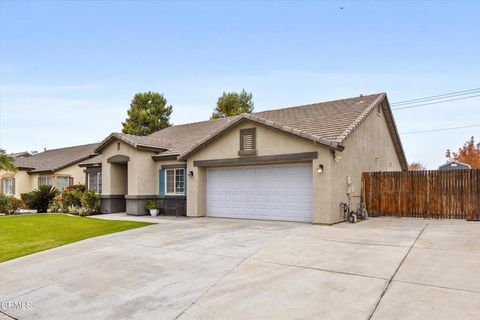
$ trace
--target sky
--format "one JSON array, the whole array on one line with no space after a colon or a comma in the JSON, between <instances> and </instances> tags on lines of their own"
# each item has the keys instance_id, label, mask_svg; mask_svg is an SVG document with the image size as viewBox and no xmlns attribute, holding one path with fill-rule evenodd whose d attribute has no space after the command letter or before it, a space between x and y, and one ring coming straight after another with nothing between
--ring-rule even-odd
<instances>
[{"instance_id":1,"label":"sky","mask_svg":"<svg viewBox=\"0 0 480 320\"><path fill-rule=\"evenodd\" d=\"M353 2L343 1L321 2L252 2L62 1L10 1L0 0L0 147L10 152L41 150L100 141L113 131L120 132L133 94L139 92L154 91L162 93L173 107L172 122L176 124L208 120L219 96L225 91L247 90L252 93L256 111L266 110L382 92L387 92L390 103L480 87L480 2L469 1L435 2ZM395 120L400 133L480 124L480 97L394 111ZM455 130L401 135L408 162L420 161L433 169L445 162L445 149L459 149L473 134L480 140L480 127Z\"/></svg>"}]
</instances>

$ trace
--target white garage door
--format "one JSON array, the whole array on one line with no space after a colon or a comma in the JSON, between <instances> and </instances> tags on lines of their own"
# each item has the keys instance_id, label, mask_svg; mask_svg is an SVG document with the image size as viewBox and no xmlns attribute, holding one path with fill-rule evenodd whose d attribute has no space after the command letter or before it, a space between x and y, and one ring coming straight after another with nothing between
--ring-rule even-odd
<instances>
[{"instance_id":1,"label":"white garage door","mask_svg":"<svg viewBox=\"0 0 480 320\"><path fill-rule=\"evenodd\" d=\"M297 221L312 221L312 169L311 164L298 164L292 165L245 167L213 168L207 170L207 215L217 217Z\"/></svg>"}]
</instances>

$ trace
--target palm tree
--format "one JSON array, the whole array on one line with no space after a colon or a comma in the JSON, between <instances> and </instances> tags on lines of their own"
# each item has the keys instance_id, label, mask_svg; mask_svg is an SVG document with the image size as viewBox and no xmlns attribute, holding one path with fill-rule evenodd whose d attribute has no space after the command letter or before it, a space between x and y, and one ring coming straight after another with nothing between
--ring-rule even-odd
<instances>
[{"instance_id":1,"label":"palm tree","mask_svg":"<svg viewBox=\"0 0 480 320\"><path fill-rule=\"evenodd\" d=\"M17 171L17 167L15 165L14 159L6 154L6 152L4 149L0 149L0 169L3 170L12 172L16 172Z\"/></svg>"}]
</instances>

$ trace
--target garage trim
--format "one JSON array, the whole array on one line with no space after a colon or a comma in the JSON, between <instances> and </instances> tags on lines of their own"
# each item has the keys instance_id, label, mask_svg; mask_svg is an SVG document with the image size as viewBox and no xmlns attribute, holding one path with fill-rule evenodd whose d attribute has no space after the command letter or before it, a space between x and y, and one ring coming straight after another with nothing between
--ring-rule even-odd
<instances>
[{"instance_id":1,"label":"garage trim","mask_svg":"<svg viewBox=\"0 0 480 320\"><path fill-rule=\"evenodd\" d=\"M193 161L193 165L197 167L204 167L225 166L236 165L259 164L278 162L305 161L315 159L318 157L318 152L307 152L305 153L284 154L280 155L258 156L253 157L231 158L223 159L207 160L203 160Z\"/></svg>"}]
</instances>

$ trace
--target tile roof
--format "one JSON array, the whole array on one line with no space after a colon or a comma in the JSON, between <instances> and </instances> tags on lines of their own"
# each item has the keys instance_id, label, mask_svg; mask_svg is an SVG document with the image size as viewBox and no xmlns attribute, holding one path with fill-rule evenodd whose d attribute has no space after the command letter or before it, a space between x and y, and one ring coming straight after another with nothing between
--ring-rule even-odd
<instances>
[{"instance_id":1,"label":"tile roof","mask_svg":"<svg viewBox=\"0 0 480 320\"><path fill-rule=\"evenodd\" d=\"M200 147L205 144L231 126L243 120L248 120L263 124L322 144L330 148L342 150L344 142L360 123L381 103L387 100L385 92L364 96L279 109L246 114L214 120L171 126L144 137L133 136L116 133L112 134L99 145L98 151L112 139L116 138L129 143L133 146L149 146L159 153L154 158L177 156L179 160L185 160L187 156ZM385 116L402 164L407 164L395 124L387 102L386 105Z\"/></svg>"},{"instance_id":2,"label":"tile roof","mask_svg":"<svg viewBox=\"0 0 480 320\"><path fill-rule=\"evenodd\" d=\"M41 172L48 171L53 172L94 156L95 155L94 151L99 144L95 143L93 144L89 144L49 150L26 157L16 158L14 159L17 167L23 169L28 169L29 172Z\"/></svg>"},{"instance_id":3,"label":"tile roof","mask_svg":"<svg viewBox=\"0 0 480 320\"><path fill-rule=\"evenodd\" d=\"M103 155L99 154L92 157L80 162L78 165L83 167L97 164L101 164L102 160L102 156Z\"/></svg>"},{"instance_id":4,"label":"tile roof","mask_svg":"<svg viewBox=\"0 0 480 320\"><path fill-rule=\"evenodd\" d=\"M154 139L160 139L163 141L169 141L170 143L167 151L161 153L160 156L178 155L180 154L205 137L210 136L234 123L241 116L234 116L232 117L224 118L180 125L171 126L149 135L148 137Z\"/></svg>"},{"instance_id":5,"label":"tile roof","mask_svg":"<svg viewBox=\"0 0 480 320\"><path fill-rule=\"evenodd\" d=\"M11 153L7 155L13 158L26 157L27 157L31 155L28 151L23 151L25 152L21 152Z\"/></svg>"},{"instance_id":6,"label":"tile roof","mask_svg":"<svg viewBox=\"0 0 480 320\"><path fill-rule=\"evenodd\" d=\"M122 133L114 132L102 141L98 146L95 151L99 152L108 145L109 142L116 139L124 142L136 148L150 149L153 151L165 151L171 148L172 141L167 141L160 138L153 138L150 136L138 136L126 134Z\"/></svg>"},{"instance_id":7,"label":"tile roof","mask_svg":"<svg viewBox=\"0 0 480 320\"><path fill-rule=\"evenodd\" d=\"M158 156L177 155L181 158L209 140L230 126L244 119L258 122L326 145L336 149L348 135L364 112L383 99L386 95L382 93L366 96L300 106L247 114L215 120L172 126L156 132L148 136L155 139L160 139L164 141L169 141L170 145L167 151L160 153Z\"/></svg>"}]
</instances>

